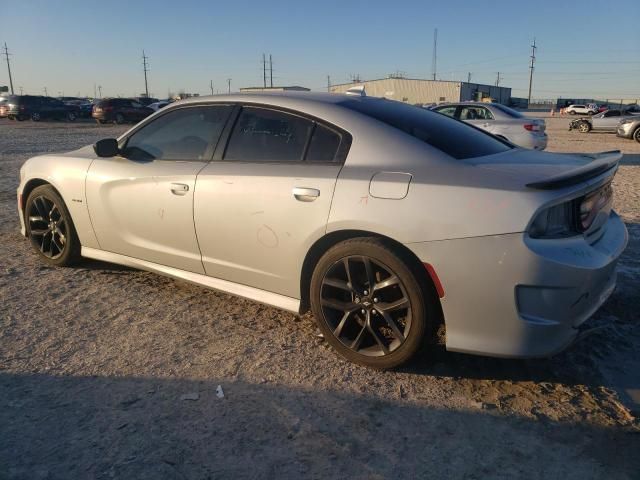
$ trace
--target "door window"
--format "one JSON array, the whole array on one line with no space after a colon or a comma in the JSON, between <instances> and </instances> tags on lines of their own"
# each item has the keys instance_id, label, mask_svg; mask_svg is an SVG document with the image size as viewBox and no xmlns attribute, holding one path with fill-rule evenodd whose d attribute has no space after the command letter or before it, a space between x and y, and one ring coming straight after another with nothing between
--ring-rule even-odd
<instances>
[{"instance_id":1,"label":"door window","mask_svg":"<svg viewBox=\"0 0 640 480\"><path fill-rule=\"evenodd\" d=\"M298 162L303 160L304 151L313 126L313 122L304 118L283 112L255 107L243 107L230 138L225 154L224 159L251 162Z\"/></svg>"},{"instance_id":2,"label":"door window","mask_svg":"<svg viewBox=\"0 0 640 480\"><path fill-rule=\"evenodd\" d=\"M493 116L489 110L485 107L471 106L465 106L461 108L460 119L463 120L492 120Z\"/></svg>"},{"instance_id":3,"label":"door window","mask_svg":"<svg viewBox=\"0 0 640 480\"><path fill-rule=\"evenodd\" d=\"M217 142L232 109L232 106L221 105L215 106L181 108L161 116L133 134L127 141L124 156L130 159L140 161L163 160L193 160L198 161L209 160L210 154L209 147L213 148Z\"/></svg>"},{"instance_id":4,"label":"door window","mask_svg":"<svg viewBox=\"0 0 640 480\"><path fill-rule=\"evenodd\" d=\"M608 118L609 117L614 117L621 116L621 114L619 110L610 110L606 112L605 112L603 116Z\"/></svg>"},{"instance_id":5,"label":"door window","mask_svg":"<svg viewBox=\"0 0 640 480\"><path fill-rule=\"evenodd\" d=\"M341 140L341 136L337 133L330 129L318 124L315 129L308 148L305 160L311 162L332 162L336 161L336 156Z\"/></svg>"},{"instance_id":6,"label":"door window","mask_svg":"<svg viewBox=\"0 0 640 480\"><path fill-rule=\"evenodd\" d=\"M457 108L456 106L450 106L446 107L443 107L436 109L437 112L446 115L450 117L455 117L455 113Z\"/></svg>"}]
</instances>

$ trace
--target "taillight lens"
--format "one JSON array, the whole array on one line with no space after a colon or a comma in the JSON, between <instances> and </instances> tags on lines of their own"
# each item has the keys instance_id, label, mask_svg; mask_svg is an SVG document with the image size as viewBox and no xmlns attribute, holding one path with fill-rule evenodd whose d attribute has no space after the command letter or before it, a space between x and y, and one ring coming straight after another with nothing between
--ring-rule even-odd
<instances>
[{"instance_id":1,"label":"taillight lens","mask_svg":"<svg viewBox=\"0 0 640 480\"><path fill-rule=\"evenodd\" d=\"M537 124L524 124L523 126L526 130L530 131L539 132L540 130L540 126Z\"/></svg>"},{"instance_id":2,"label":"taillight lens","mask_svg":"<svg viewBox=\"0 0 640 480\"><path fill-rule=\"evenodd\" d=\"M544 210L537 215L531 225L529 232L530 236L534 238L559 238L576 235L574 217L574 203L571 201L550 207Z\"/></svg>"},{"instance_id":3,"label":"taillight lens","mask_svg":"<svg viewBox=\"0 0 640 480\"><path fill-rule=\"evenodd\" d=\"M579 211L580 221L580 227L584 230L589 229L597 215L612 199L613 193L612 185L607 185L607 186L595 192L584 197L580 203Z\"/></svg>"}]
</instances>

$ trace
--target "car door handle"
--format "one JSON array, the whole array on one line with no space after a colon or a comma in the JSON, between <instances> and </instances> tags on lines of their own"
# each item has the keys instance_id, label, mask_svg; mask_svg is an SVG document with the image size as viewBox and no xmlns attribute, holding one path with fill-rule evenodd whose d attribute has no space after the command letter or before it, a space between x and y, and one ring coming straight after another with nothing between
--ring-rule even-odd
<instances>
[{"instance_id":1,"label":"car door handle","mask_svg":"<svg viewBox=\"0 0 640 480\"><path fill-rule=\"evenodd\" d=\"M294 187L292 191L294 197L299 201L305 202L309 202L313 201L320 196L320 190L314 188Z\"/></svg>"},{"instance_id":2,"label":"car door handle","mask_svg":"<svg viewBox=\"0 0 640 480\"><path fill-rule=\"evenodd\" d=\"M172 183L171 186L171 192L176 195L183 196L189 191L189 187L187 184L177 183Z\"/></svg>"}]
</instances>

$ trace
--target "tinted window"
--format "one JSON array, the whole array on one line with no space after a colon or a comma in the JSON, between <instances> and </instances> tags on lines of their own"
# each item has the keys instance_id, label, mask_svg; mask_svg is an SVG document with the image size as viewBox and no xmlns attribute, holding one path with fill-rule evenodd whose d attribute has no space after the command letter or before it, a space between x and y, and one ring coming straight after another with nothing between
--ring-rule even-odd
<instances>
[{"instance_id":1,"label":"tinted window","mask_svg":"<svg viewBox=\"0 0 640 480\"><path fill-rule=\"evenodd\" d=\"M371 98L355 99L341 101L339 105L366 115L402 131L432 146L457 159L471 158L500 153L514 148L479 129L440 114L420 108L388 100Z\"/></svg>"},{"instance_id":2,"label":"tinted window","mask_svg":"<svg viewBox=\"0 0 640 480\"><path fill-rule=\"evenodd\" d=\"M131 136L126 145L125 156L130 159L142 161L159 160L210 160L204 156L210 144L215 146L230 113L232 106L211 106L209 107L200 107L182 108L166 114L153 121Z\"/></svg>"},{"instance_id":3,"label":"tinted window","mask_svg":"<svg viewBox=\"0 0 640 480\"><path fill-rule=\"evenodd\" d=\"M455 106L446 106L448 107L443 107L436 109L437 112L454 118L457 107Z\"/></svg>"},{"instance_id":4,"label":"tinted window","mask_svg":"<svg viewBox=\"0 0 640 480\"><path fill-rule=\"evenodd\" d=\"M244 107L237 121L228 144L225 155L225 160L277 162L283 161L293 162L302 160L307 140L313 125L311 121L300 117L282 112L260 108L250 107Z\"/></svg>"},{"instance_id":5,"label":"tinted window","mask_svg":"<svg viewBox=\"0 0 640 480\"><path fill-rule=\"evenodd\" d=\"M606 112L605 112L603 116L606 117L611 117L620 116L621 114L619 110L610 110Z\"/></svg>"},{"instance_id":6,"label":"tinted window","mask_svg":"<svg viewBox=\"0 0 640 480\"><path fill-rule=\"evenodd\" d=\"M341 138L339 134L323 126L317 125L313 133L305 159L306 161L315 162L332 162L334 161L340 144Z\"/></svg>"}]
</instances>

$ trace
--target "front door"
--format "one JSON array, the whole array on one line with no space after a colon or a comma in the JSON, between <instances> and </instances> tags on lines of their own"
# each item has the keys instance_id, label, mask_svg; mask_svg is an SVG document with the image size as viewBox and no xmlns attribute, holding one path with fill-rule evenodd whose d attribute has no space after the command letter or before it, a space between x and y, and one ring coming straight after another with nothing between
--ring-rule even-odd
<instances>
[{"instance_id":1,"label":"front door","mask_svg":"<svg viewBox=\"0 0 640 480\"><path fill-rule=\"evenodd\" d=\"M298 115L261 107L243 107L232 132L223 158L207 165L198 176L195 197L195 216L196 230L202 253L203 264L208 275L299 299L299 279L303 260L310 246L325 233L334 188L342 163L347 134Z\"/></svg>"},{"instance_id":2,"label":"front door","mask_svg":"<svg viewBox=\"0 0 640 480\"><path fill-rule=\"evenodd\" d=\"M160 116L133 133L122 145L122 155L111 158L97 158L92 164L88 173L86 187L88 208L100 248L107 251L193 272L204 273L193 222L193 197L197 174L207 164L231 110L228 105L214 106L197 106L174 109Z\"/></svg>"}]
</instances>

